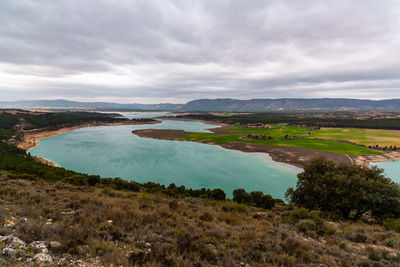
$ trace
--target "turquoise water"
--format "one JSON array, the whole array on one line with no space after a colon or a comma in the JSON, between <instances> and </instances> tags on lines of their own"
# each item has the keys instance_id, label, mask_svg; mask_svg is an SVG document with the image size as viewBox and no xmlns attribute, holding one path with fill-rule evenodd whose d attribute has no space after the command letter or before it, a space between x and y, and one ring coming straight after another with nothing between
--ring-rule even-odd
<instances>
[{"instance_id":1,"label":"turquoise water","mask_svg":"<svg viewBox=\"0 0 400 267\"><path fill-rule=\"evenodd\" d=\"M391 161L389 162L380 162L374 163L374 165L380 168L384 169L386 176L392 180L397 183L400 183L400 161Z\"/></svg>"},{"instance_id":2,"label":"turquoise water","mask_svg":"<svg viewBox=\"0 0 400 267\"><path fill-rule=\"evenodd\" d=\"M221 188L226 192L228 197L232 197L232 191L237 188L243 188L249 191L259 190L278 198L282 198L287 188L295 186L296 182L296 175L301 169L285 164L272 161L267 154L251 153L223 149L219 146L180 141L172 141L141 138L131 133L132 130L153 128L160 129L181 129L190 131L207 132L206 128L212 128L216 126L195 122L166 120L159 124L126 126L105 126L84 128L41 140L39 145L29 151L33 155L43 157L52 161L63 167L80 172L99 175L103 177L119 177L140 182L152 181L167 185L173 183L196 189L204 187L209 188Z\"/></svg>"}]
</instances>

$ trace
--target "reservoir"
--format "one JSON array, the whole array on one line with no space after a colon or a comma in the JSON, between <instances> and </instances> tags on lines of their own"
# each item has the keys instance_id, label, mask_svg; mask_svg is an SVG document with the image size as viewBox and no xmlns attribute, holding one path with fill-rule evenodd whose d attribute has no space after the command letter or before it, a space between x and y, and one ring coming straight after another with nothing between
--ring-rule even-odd
<instances>
[{"instance_id":1,"label":"reservoir","mask_svg":"<svg viewBox=\"0 0 400 267\"><path fill-rule=\"evenodd\" d=\"M267 154L257 153L246 153L239 151L225 149L215 145L210 145L184 141L173 141L142 138L131 133L132 130L145 129L174 129L198 132L210 132L206 129L217 127L214 125L210 125L199 122L171 120L164 120L159 124L111 126L104 126L83 128L41 140L39 145L29 151L32 155L42 157L50 160L65 168L80 172L99 175L103 177L120 177L127 180L133 180L141 183L150 181L168 185L172 183L183 185L188 188L199 189L203 187L212 189L217 188L224 190L228 197L232 197L232 190L243 187L246 191L262 191L275 197L283 199L285 191L290 187L295 187L297 180L296 176L302 169L286 164L273 161Z\"/></svg>"},{"instance_id":2,"label":"reservoir","mask_svg":"<svg viewBox=\"0 0 400 267\"><path fill-rule=\"evenodd\" d=\"M400 183L400 161L390 161L386 162L377 162L373 164L379 168L385 169L384 170L385 176L389 178L393 181L397 183Z\"/></svg>"}]
</instances>

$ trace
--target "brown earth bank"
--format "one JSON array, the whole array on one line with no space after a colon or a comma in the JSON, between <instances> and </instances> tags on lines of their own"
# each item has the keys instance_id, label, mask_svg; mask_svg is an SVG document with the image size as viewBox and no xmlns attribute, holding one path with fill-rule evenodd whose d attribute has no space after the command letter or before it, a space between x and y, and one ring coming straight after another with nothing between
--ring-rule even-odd
<instances>
[{"instance_id":1,"label":"brown earth bank","mask_svg":"<svg viewBox=\"0 0 400 267\"><path fill-rule=\"evenodd\" d=\"M235 142L224 144L217 144L220 146L227 149L239 150L245 152L255 152L268 153L274 161L282 162L303 168L312 158L324 157L336 163L345 163L352 164L353 160L349 156L342 154L321 151L302 148L294 147L267 146L258 144L254 144ZM169 140L186 141L178 138L184 136L194 133L181 130L170 130L148 129L143 130L136 130L131 132L141 137L150 138ZM229 133L223 128L210 129L213 133ZM213 142L199 142L201 143L212 144L216 144Z\"/></svg>"},{"instance_id":2,"label":"brown earth bank","mask_svg":"<svg viewBox=\"0 0 400 267\"><path fill-rule=\"evenodd\" d=\"M369 155L353 156L353 160L355 164L361 165L368 166L368 167L375 162L380 162L395 161L400 160L400 152L392 151L393 152L388 152L384 154L380 155Z\"/></svg>"},{"instance_id":3,"label":"brown earth bank","mask_svg":"<svg viewBox=\"0 0 400 267\"><path fill-rule=\"evenodd\" d=\"M40 139L46 138L54 136L78 129L83 128L97 126L110 126L127 125L150 124L160 123L162 121L150 121L146 122L132 121L125 122L108 123L100 122L94 122L81 124L76 126L68 127L64 127L60 129L56 130L49 130L43 129L23 131L23 135L22 139L17 146L22 149L27 150L31 149L39 144Z\"/></svg>"},{"instance_id":4,"label":"brown earth bank","mask_svg":"<svg viewBox=\"0 0 400 267\"><path fill-rule=\"evenodd\" d=\"M215 125L220 126L226 128L231 127L231 125L220 122L211 121L198 119L192 119L186 118L174 117L171 116L167 117L157 117L152 119L172 120L185 121L199 122L210 125ZM208 130L210 130L209 128Z\"/></svg>"}]
</instances>

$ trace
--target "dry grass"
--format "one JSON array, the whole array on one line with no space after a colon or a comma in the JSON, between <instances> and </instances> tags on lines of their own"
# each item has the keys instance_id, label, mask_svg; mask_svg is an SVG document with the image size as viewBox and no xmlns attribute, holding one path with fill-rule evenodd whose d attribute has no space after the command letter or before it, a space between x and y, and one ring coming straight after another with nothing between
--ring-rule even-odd
<instances>
[{"instance_id":1,"label":"dry grass","mask_svg":"<svg viewBox=\"0 0 400 267\"><path fill-rule=\"evenodd\" d=\"M277 206L273 211L267 211L234 203L230 201L216 201L193 198L174 198L159 194L137 193L117 191L108 188L82 187L61 183L50 183L38 181L12 180L3 175L0 179L0 235L13 234L28 243L36 240L59 241L62 246L51 251L55 262L61 262L62 258L68 257L76 261L80 259L90 263L99 261L106 266L115 265L130 266L134 265L157 266L238 266L242 263L252 266L287 266L324 264L330 266L396 266L400 264L399 245L396 241L394 247L387 247L389 237L400 242L400 234L386 230L380 226L361 223L339 222L327 222L316 215L310 216L284 205ZM19 259L0 256L5 263L17 264ZM3 224L11 220L16 222L15 228L3 227ZM20 223L21 218L28 218L27 223Z\"/></svg>"}]
</instances>

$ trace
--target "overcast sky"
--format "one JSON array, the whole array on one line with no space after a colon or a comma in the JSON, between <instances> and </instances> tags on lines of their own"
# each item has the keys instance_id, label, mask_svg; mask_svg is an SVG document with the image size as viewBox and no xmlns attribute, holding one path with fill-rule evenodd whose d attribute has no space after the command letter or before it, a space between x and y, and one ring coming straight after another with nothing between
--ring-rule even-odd
<instances>
[{"instance_id":1,"label":"overcast sky","mask_svg":"<svg viewBox=\"0 0 400 267\"><path fill-rule=\"evenodd\" d=\"M307 0L276 1L259 0L83 0L0 0L0 100L43 99L65 99L83 101L112 101L124 103L152 103L163 102L182 103L192 99L225 97L244 99L256 98L311 97L346 97L378 99L387 98L400 98L400 0L345 0L341 1Z\"/></svg>"}]
</instances>

